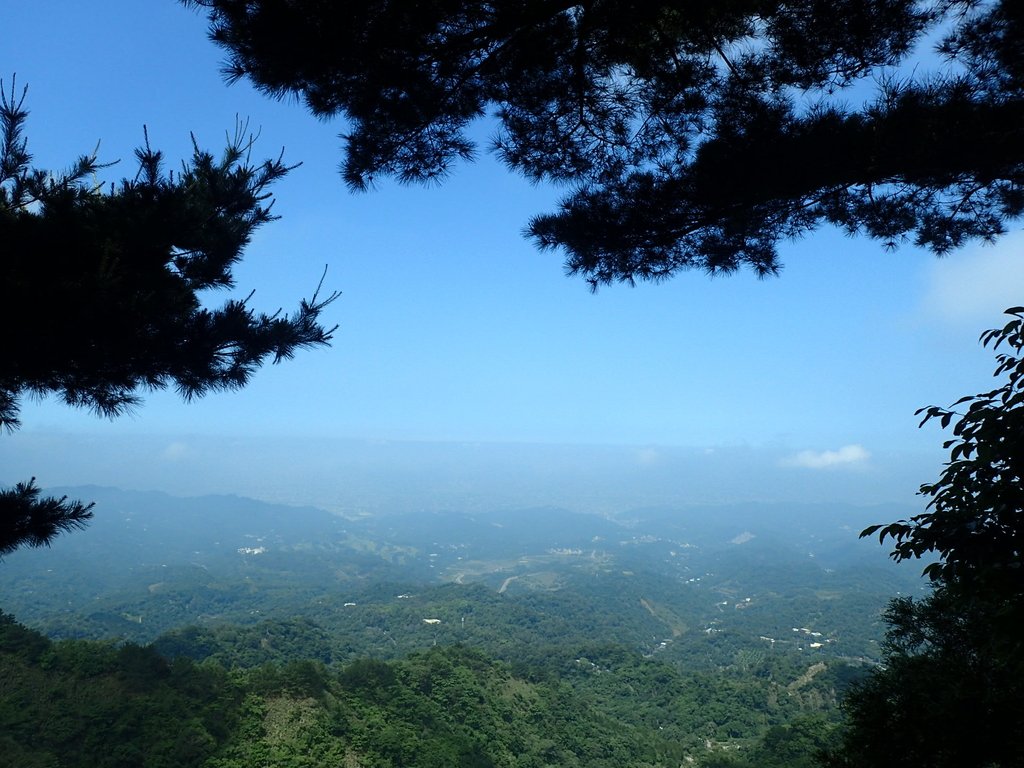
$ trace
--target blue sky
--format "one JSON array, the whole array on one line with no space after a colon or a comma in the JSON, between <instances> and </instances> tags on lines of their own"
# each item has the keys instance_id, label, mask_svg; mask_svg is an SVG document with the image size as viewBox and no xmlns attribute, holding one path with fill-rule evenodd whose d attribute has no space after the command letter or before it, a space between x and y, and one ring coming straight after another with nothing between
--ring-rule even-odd
<instances>
[{"instance_id":1,"label":"blue sky","mask_svg":"<svg viewBox=\"0 0 1024 768\"><path fill-rule=\"evenodd\" d=\"M174 162L189 154L191 132L205 148L219 148L238 115L261 133L255 152L304 163L275 188L280 219L261 230L236 273L239 295L256 288L254 304L261 309L289 308L313 290L326 263L326 288L343 291L327 320L340 325L334 346L261 371L246 390L183 405L170 393L154 393L136 414L109 423L48 401L24 403L22 431L0 437L0 476L9 482L31 470L46 485L77 481L87 466L99 483L160 485L162 475L142 472L128 455L106 474L85 461L92 440L119 446L146 439L157 457L178 461L219 438L270 441L339 440L620 445L653 452L672 447L758 456L759 470L792 474L792 497L800 497L800 477L817 489L823 473L835 479L835 489L854 487L846 473L887 473L886 495L905 496L927 479L921 467L939 467L941 435L936 429L917 430L914 409L989 387L993 358L976 344L980 331L1000 322L1000 309L1024 301L1024 269L1016 255L1024 239L1015 231L995 247L972 247L941 260L910 247L887 253L876 243L824 231L785 248L782 277L761 281L748 274L712 280L695 272L660 285L614 286L592 295L583 281L564 277L560 255L538 252L520 234L530 215L549 209L560 193L508 174L484 153L437 188L403 187L386 179L371 193L350 195L337 174L342 124L317 122L295 104L269 101L242 83L227 87L219 77L220 52L206 39L204 19L173 1L87 3L67 1L4 4L0 75L29 86L29 143L38 167L62 168L100 142L100 159L122 161L107 173L112 178L133 174L132 155L147 125L152 144ZM221 483L196 488L246 493L251 476L225 470ZM261 470L258 450L249 470L288 472L279 456ZM58 438L69 450L42 450ZM216 454L205 453L204 466L216 465Z\"/></svg>"}]
</instances>

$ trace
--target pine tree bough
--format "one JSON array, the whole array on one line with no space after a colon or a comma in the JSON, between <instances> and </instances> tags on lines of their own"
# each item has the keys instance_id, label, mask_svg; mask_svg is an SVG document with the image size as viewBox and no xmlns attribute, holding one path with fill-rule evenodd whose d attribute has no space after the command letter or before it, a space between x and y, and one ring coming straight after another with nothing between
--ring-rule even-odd
<instances>
[{"instance_id":1,"label":"pine tree bough","mask_svg":"<svg viewBox=\"0 0 1024 768\"><path fill-rule=\"evenodd\" d=\"M138 174L104 189L91 180L102 167L94 154L80 157L67 172L56 174L32 168L24 132L27 115L24 90L18 93L12 85L11 94L0 88L0 196L0 282L6 295L0 305L0 327L5 330L0 368L0 433L19 427L19 402L24 395L58 395L67 405L85 407L112 418L139 404L141 392L172 387L187 401L210 392L241 388L261 364L291 358L298 349L328 345L334 330L320 324L320 315L338 294L321 295L319 287L290 314L255 312L248 299L231 299L212 309L204 293L234 286L232 271L256 228L272 220L269 187L291 169L279 158L251 164L252 138L241 124L219 159L195 145L193 156L178 172L166 172L161 154L146 144L136 151ZM11 548L11 538L25 519L50 520L22 539L33 545L45 544L62 529L77 527L89 517L87 506L40 498L31 481L5 493L0 520L0 554Z\"/></svg>"},{"instance_id":2,"label":"pine tree bough","mask_svg":"<svg viewBox=\"0 0 1024 768\"><path fill-rule=\"evenodd\" d=\"M476 153L466 129L479 117L491 114L499 126L491 148L509 168L531 179L570 185L557 211L533 218L527 232L540 247L563 251L568 271L583 276L593 287L617 281L662 280L691 267L718 275L746 267L766 276L779 270L778 244L826 224L879 239L889 247L908 241L944 254L972 239L992 240L1024 209L1024 4L1009 0L748 0L727 3L523 2L489 3L446 0L418 3L301 0L182 0L208 14L211 38L228 52L225 73L277 97L298 97L315 116L347 118L343 175L350 188L365 189L382 175L426 183L442 178L454 163ZM934 64L919 60L922 44L937 38ZM856 85L872 92L860 106L849 103Z\"/></svg>"}]
</instances>

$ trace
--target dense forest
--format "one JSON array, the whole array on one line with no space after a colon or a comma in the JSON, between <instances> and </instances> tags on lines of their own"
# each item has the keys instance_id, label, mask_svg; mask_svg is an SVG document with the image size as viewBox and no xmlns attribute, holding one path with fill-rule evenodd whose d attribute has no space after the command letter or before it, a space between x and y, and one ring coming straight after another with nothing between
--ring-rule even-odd
<instances>
[{"instance_id":1,"label":"dense forest","mask_svg":"<svg viewBox=\"0 0 1024 768\"><path fill-rule=\"evenodd\" d=\"M13 766L469 766L802 766L840 737L842 694L878 664L884 607L894 592L920 589L916 569L893 567L876 548L850 535L850 524L877 510L753 506L720 508L714 516L694 509L634 509L616 519L549 509L473 514L394 514L355 519L226 496L188 499L93 488L110 512L84 533L54 542L54 550L18 552L5 560L0 585L5 602L0 651L0 759ZM198 519L214 520L197 536Z\"/></svg>"},{"instance_id":2,"label":"dense forest","mask_svg":"<svg viewBox=\"0 0 1024 768\"><path fill-rule=\"evenodd\" d=\"M390 662L367 658L333 666L302 657L250 667L161 656L153 646L77 640L52 641L4 616L0 633L2 755L6 765L31 766L317 766L321 765L408 766L677 765L689 755L708 765L756 760L758 765L794 765L790 758L810 759L835 730L838 694L859 673L845 664L820 662L799 668L793 659L760 657L719 670L691 672L620 646L550 647L545 654L507 665L465 646L437 646ZM225 631L208 647L212 652L245 640Z\"/></svg>"}]
</instances>

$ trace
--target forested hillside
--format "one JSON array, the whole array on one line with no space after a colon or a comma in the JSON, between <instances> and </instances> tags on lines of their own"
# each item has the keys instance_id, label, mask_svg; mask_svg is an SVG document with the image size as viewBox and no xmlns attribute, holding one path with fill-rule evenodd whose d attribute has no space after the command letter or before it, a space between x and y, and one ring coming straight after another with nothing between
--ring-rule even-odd
<instances>
[{"instance_id":1,"label":"forested hillside","mask_svg":"<svg viewBox=\"0 0 1024 768\"><path fill-rule=\"evenodd\" d=\"M849 529L872 510L751 507L720 508L715 515L688 509L633 510L616 519L545 509L483 515L398 513L358 519L228 497L192 499L91 489L106 496L106 514L87 533L59 540L52 551L20 552L5 560L0 579L5 615L1 645L3 754L11 766L317 766L544 766L807 765L838 728L840 694L871 668L879 654L880 613L892 593L917 588L914 572L895 569Z\"/></svg>"},{"instance_id":2,"label":"forested hillside","mask_svg":"<svg viewBox=\"0 0 1024 768\"><path fill-rule=\"evenodd\" d=\"M0 763L12 766L201 766L227 768L257 765L292 766L350 765L355 766L670 766L692 757L710 765L741 753L779 756L825 742L834 729L836 695L850 674L842 665L818 663L790 681L794 671L763 663L758 670L738 669L692 674L617 646L551 653L545 663L507 665L463 646L439 646L391 662L363 659L332 667L305 659L228 669L215 662L196 663L184 657L169 661L148 647L84 641L53 642L3 616L0 631Z\"/></svg>"},{"instance_id":3,"label":"forested hillside","mask_svg":"<svg viewBox=\"0 0 1024 768\"><path fill-rule=\"evenodd\" d=\"M755 506L716 509L635 510L617 520L550 509L476 515L411 513L347 519L317 510L270 505L236 497L179 498L90 488L89 493L102 496L106 515L88 531L56 542L52 550L19 552L8 558L0 572L3 609L55 638L118 638L144 644L193 624L210 633L223 625L251 625L266 620L312 622L326 632L324 661L343 661L365 654L391 658L436 643L465 643L505 659L507 648L597 638L677 659L727 661L738 648L754 644L764 651L803 649L834 657L876 657L882 609L893 594L921 587L914 568L894 568L879 548L854 536L862 521L887 511Z\"/></svg>"}]
</instances>

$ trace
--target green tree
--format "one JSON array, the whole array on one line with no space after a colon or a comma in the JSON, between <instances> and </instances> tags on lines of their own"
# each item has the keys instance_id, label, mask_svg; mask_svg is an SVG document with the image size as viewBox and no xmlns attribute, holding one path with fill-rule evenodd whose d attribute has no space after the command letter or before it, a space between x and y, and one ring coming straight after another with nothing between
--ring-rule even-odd
<instances>
[{"instance_id":1,"label":"green tree","mask_svg":"<svg viewBox=\"0 0 1024 768\"><path fill-rule=\"evenodd\" d=\"M1007 651L1006 637L997 630L998 620L982 595L970 600L938 586L928 598L917 600L902 598L893 602L886 615L888 626L883 668L875 671L863 684L855 685L845 702L848 724L840 745L825 763L836 768L876 768L900 765L925 765L937 768L972 765L1005 768L1019 765L1024 743L1024 725L1020 716L1024 702L1024 667L1019 656Z\"/></svg>"},{"instance_id":2,"label":"green tree","mask_svg":"<svg viewBox=\"0 0 1024 768\"><path fill-rule=\"evenodd\" d=\"M1024 635L1024 560L1022 556L1024 497L1024 307L1007 310L1012 319L1003 327L982 334L982 344L1004 350L997 355L996 376L1006 376L1003 385L993 390L961 399L950 408L923 408L924 423L937 418L944 429L953 423L953 438L944 443L951 456L937 482L921 486L921 494L930 498L926 511L908 520L869 527L863 534L895 541L892 557L898 561L929 556L938 558L924 568L933 590L925 599L900 598L888 607L884 666L853 691L847 701L850 725L841 749L831 757L833 766L929 765L938 768L968 765L1017 766L1024 749Z\"/></svg>"},{"instance_id":3,"label":"green tree","mask_svg":"<svg viewBox=\"0 0 1024 768\"><path fill-rule=\"evenodd\" d=\"M343 174L350 188L366 189L379 175L432 183L476 151L466 129L490 111L500 124L491 148L509 168L528 177L572 186L556 212L534 218L527 231L540 247L563 249L569 270L598 285L615 281L660 280L690 267L723 274L748 266L763 276L779 270L777 244L828 223L893 245L907 239L942 254L972 238L992 239L1024 211L1024 10L1017 0L742 0L704 3L524 0L513 4L439 0L418 3L326 2L319 0L182 0L208 13L211 38L226 50L228 80L246 79L275 98L298 97L316 117L347 117ZM921 46L937 38L936 75L920 57ZM859 106L851 105L850 87L858 85L871 95Z\"/></svg>"},{"instance_id":4,"label":"green tree","mask_svg":"<svg viewBox=\"0 0 1024 768\"><path fill-rule=\"evenodd\" d=\"M327 345L334 331L319 324L320 314L337 295L320 296L319 289L291 315L256 313L248 298L229 300L212 309L208 291L234 286L232 272L256 228L272 220L269 187L291 169L279 158L253 164L250 160L253 139L241 124L220 159L194 145L193 157L176 172L167 172L162 155L147 144L136 151L137 175L105 188L94 180L102 167L94 154L80 157L65 173L52 173L32 167L24 132L27 116L24 90L18 95L13 85L10 95L0 87L0 274L6 297L0 305L0 327L5 329L0 366L0 431L17 429L22 396L56 394L70 406L85 407L110 418L124 413L140 403L140 392L173 387L187 401L210 392L241 388L265 361L281 362L302 348ZM22 545L41 546L62 531L83 526L92 514L90 504L42 496L32 480L0 493L0 556Z\"/></svg>"},{"instance_id":5,"label":"green tree","mask_svg":"<svg viewBox=\"0 0 1024 768\"><path fill-rule=\"evenodd\" d=\"M1006 310L1011 319L1003 328L988 331L981 336L981 343L998 351L995 377L1006 376L1003 385L990 391L962 398L950 408L931 406L918 411L925 415L921 425L937 418L944 429L953 423L953 438L943 444L951 454L937 482L921 485L920 494L930 499L925 512L908 520L868 527L861 536L878 535L881 543L890 538L895 544L892 556L897 562L934 554L938 558L923 570L946 598L983 607L990 612L997 638L1009 644L1005 651L1024 651L1024 639L1018 632L1024 624L1024 524L1024 439L1024 306Z\"/></svg>"},{"instance_id":6,"label":"green tree","mask_svg":"<svg viewBox=\"0 0 1024 768\"><path fill-rule=\"evenodd\" d=\"M23 545L37 547L45 545L60 533L83 528L92 516L93 504L85 504L76 500L70 500L65 496L59 498L52 496L42 497L40 488L35 485L35 477L29 481L18 483L12 488L0 489L0 556L7 554Z\"/></svg>"}]
</instances>

